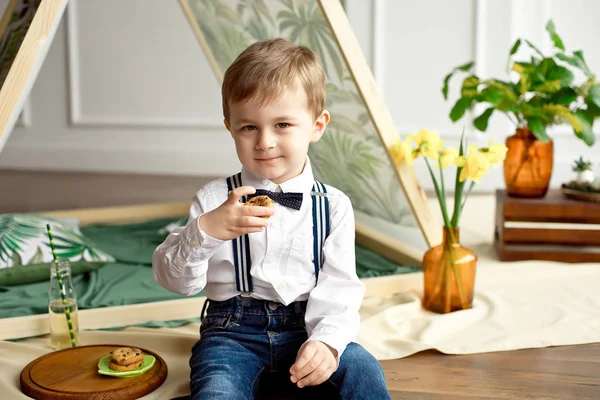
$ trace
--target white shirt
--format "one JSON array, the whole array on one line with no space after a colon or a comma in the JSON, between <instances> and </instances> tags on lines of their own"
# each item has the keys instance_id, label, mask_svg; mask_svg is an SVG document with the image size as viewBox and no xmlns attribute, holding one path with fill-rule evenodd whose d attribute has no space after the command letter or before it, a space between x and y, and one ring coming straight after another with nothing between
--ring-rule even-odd
<instances>
[{"instance_id":1,"label":"white shirt","mask_svg":"<svg viewBox=\"0 0 600 400\"><path fill-rule=\"evenodd\" d=\"M300 175L279 185L254 175L242 168L242 185L266 190L303 193L301 210L295 210L275 203L275 213L269 219L269 225L264 231L249 234L252 265L250 271L253 283L253 298L289 304L295 301L308 300L305 318L308 340L322 341L338 351L338 360L345 348L357 336L360 323L358 311L364 295L364 286L356 274L355 255L355 230L353 210L350 199L340 191L330 186L326 186L330 211L330 233L323 246L324 261L319 276L319 284L315 286L313 255L312 201L310 194L314 180L309 158ZM153 257L153 267L155 279L159 284L170 291L185 295L194 295L204 289L208 299L222 301L239 295L236 286L233 258L232 242L219 240L208 235L199 228L198 218L219 206L228 198L228 190L225 178L208 183L196 194L191 205L189 219L185 227L176 228L155 251Z\"/></svg>"}]
</instances>

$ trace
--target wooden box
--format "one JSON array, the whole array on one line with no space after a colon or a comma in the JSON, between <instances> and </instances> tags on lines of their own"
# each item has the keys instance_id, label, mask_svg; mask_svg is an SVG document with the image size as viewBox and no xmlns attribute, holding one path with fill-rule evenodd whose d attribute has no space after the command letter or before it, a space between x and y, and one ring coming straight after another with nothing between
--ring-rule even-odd
<instances>
[{"instance_id":1,"label":"wooden box","mask_svg":"<svg viewBox=\"0 0 600 400\"><path fill-rule=\"evenodd\" d=\"M600 203L581 201L566 198L559 190L550 190L544 198L535 199L509 197L505 190L496 190L496 214L494 239L496 251L501 261L544 260L574 263L585 262L600 262Z\"/></svg>"}]
</instances>

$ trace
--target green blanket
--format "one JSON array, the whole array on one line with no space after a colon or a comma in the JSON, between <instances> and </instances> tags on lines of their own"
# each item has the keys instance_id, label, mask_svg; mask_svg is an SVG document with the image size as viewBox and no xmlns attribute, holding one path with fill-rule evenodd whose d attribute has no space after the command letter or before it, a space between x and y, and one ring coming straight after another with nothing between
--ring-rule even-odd
<instances>
[{"instance_id":1,"label":"green blanket","mask_svg":"<svg viewBox=\"0 0 600 400\"><path fill-rule=\"evenodd\" d=\"M163 219L134 224L105 226L100 225L81 228L83 233L105 251L117 259L117 263L110 263L99 269L73 278L80 309L85 309L133 304L184 298L183 296L172 293L158 285L154 280L151 265L151 258L154 250L165 238L167 233L163 228L176 219ZM12 286L0 286L0 318L23 316L46 313L48 301L47 296L48 282ZM412 272L418 270L413 267L400 266L358 245L356 249L358 274L360 278ZM152 323L145 326L154 326Z\"/></svg>"}]
</instances>

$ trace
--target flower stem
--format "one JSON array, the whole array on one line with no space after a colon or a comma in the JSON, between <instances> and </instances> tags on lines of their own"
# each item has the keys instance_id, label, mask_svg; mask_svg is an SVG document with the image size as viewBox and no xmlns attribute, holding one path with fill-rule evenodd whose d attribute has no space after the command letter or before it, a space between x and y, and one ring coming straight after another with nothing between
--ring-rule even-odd
<instances>
[{"instance_id":1,"label":"flower stem","mask_svg":"<svg viewBox=\"0 0 600 400\"><path fill-rule=\"evenodd\" d=\"M459 267L457 264L455 245L458 245L458 238L454 234L454 229L448 229L448 233L450 237L449 242L448 251L450 255L451 260L450 260L453 271L455 277L455 281L458 293L462 308L467 308L467 303L463 289L461 284L462 282L462 275Z\"/></svg>"},{"instance_id":2,"label":"flower stem","mask_svg":"<svg viewBox=\"0 0 600 400\"><path fill-rule=\"evenodd\" d=\"M452 219L449 226L452 227L458 227L460 216L462 210L461 206L462 202L462 196L465 182L460 182L460 175L462 168L457 168L456 179L455 181L454 208Z\"/></svg>"},{"instance_id":3,"label":"flower stem","mask_svg":"<svg viewBox=\"0 0 600 400\"><path fill-rule=\"evenodd\" d=\"M472 190L475 185L475 182L473 181L472 180L462 202L460 209L462 215L462 211Z\"/></svg>"},{"instance_id":4,"label":"flower stem","mask_svg":"<svg viewBox=\"0 0 600 400\"><path fill-rule=\"evenodd\" d=\"M441 191L432 169L426 157L424 159L431 176L439 203L444 221L445 226L449 226L449 222L450 223L446 207L445 199L445 195Z\"/></svg>"}]
</instances>

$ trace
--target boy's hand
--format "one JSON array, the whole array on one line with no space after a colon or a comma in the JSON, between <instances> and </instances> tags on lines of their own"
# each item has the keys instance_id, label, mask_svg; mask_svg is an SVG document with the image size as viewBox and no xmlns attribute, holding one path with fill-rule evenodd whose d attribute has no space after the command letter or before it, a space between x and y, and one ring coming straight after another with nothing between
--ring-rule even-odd
<instances>
[{"instance_id":1,"label":"boy's hand","mask_svg":"<svg viewBox=\"0 0 600 400\"><path fill-rule=\"evenodd\" d=\"M337 351L324 343L320 341L309 341L300 349L295 363L290 369L291 376L290 380L300 388L307 386L316 386L326 381L333 373L337 368Z\"/></svg>"},{"instance_id":2,"label":"boy's hand","mask_svg":"<svg viewBox=\"0 0 600 400\"><path fill-rule=\"evenodd\" d=\"M255 188L248 186L242 186L231 191L227 200L217 208L201 216L199 220L199 227L205 232L212 237L221 240L230 240L247 233L258 232L262 231L268 224L268 220L260 217L267 216L271 216L274 212L273 208L253 206L246 206L238 201L242 196L255 193Z\"/></svg>"}]
</instances>

